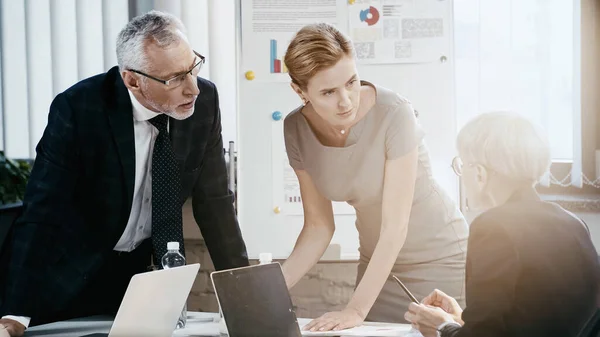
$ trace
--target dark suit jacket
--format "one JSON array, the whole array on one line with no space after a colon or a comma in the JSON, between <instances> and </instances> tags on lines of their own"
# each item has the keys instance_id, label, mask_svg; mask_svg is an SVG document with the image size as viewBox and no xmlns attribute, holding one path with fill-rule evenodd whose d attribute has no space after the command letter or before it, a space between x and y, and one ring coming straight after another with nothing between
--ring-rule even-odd
<instances>
[{"instance_id":1,"label":"dark suit jacket","mask_svg":"<svg viewBox=\"0 0 600 337\"><path fill-rule=\"evenodd\" d=\"M599 277L598 256L591 240L587 227L574 216L555 204L541 201L533 189L526 189L513 195L506 204L483 213L472 222L467 254L466 308L462 316L465 325L461 328L449 327L443 330L442 337L547 337L551 336L564 337L576 336L584 323L594 313Z\"/></svg>"},{"instance_id":2,"label":"dark suit jacket","mask_svg":"<svg viewBox=\"0 0 600 337\"><path fill-rule=\"evenodd\" d=\"M111 252L125 229L130 213L134 189L135 161L135 148L131 98L115 66L107 72L82 81L58 95L51 104L47 127L37 147L37 156L27 188L24 204L24 212L13 228L5 296L0 313L32 317L32 325L36 319L53 310L59 310L87 284ZM247 253L235 215L232 194L227 185L227 173L221 134L221 123L218 97L215 84L198 77L199 94L193 116L181 121L170 119L169 130L172 144L182 175L181 204L192 195L193 212L216 269L230 268L248 265Z\"/></svg>"}]
</instances>

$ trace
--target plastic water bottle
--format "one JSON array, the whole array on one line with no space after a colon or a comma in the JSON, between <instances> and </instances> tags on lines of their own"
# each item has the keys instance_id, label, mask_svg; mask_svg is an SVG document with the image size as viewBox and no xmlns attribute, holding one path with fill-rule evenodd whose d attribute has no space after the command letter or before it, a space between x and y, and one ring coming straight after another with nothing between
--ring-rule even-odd
<instances>
[{"instance_id":1,"label":"plastic water bottle","mask_svg":"<svg viewBox=\"0 0 600 337\"><path fill-rule=\"evenodd\" d=\"M259 256L259 263L260 265L272 263L272 254L270 253L260 253Z\"/></svg>"},{"instance_id":2,"label":"plastic water bottle","mask_svg":"<svg viewBox=\"0 0 600 337\"><path fill-rule=\"evenodd\" d=\"M167 269L186 265L185 257L180 253L179 248L179 242L168 242L167 247L167 253L163 256L161 261L163 269ZM187 320L187 306L185 303L184 306L176 326L176 329L180 329L185 327Z\"/></svg>"}]
</instances>

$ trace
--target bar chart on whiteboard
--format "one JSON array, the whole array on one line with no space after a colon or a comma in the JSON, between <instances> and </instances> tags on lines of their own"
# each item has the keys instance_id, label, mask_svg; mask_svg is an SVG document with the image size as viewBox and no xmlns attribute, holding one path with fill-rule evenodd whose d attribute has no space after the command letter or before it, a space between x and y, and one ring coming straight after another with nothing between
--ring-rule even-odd
<instances>
[{"instance_id":1,"label":"bar chart on whiteboard","mask_svg":"<svg viewBox=\"0 0 600 337\"><path fill-rule=\"evenodd\" d=\"M242 45L242 70L251 71L257 76L252 81L259 82L290 82L283 59L289 43L297 31L307 24L318 22L324 22L335 24L339 22L337 0L276 0L242 0L241 5L241 27L243 32Z\"/></svg>"},{"instance_id":2,"label":"bar chart on whiteboard","mask_svg":"<svg viewBox=\"0 0 600 337\"><path fill-rule=\"evenodd\" d=\"M285 49L280 46L278 50L278 41L275 39L270 39L270 74L279 73L287 73L288 71L283 60L284 53Z\"/></svg>"},{"instance_id":3,"label":"bar chart on whiteboard","mask_svg":"<svg viewBox=\"0 0 600 337\"><path fill-rule=\"evenodd\" d=\"M287 154L285 154L285 158L283 162L283 187L284 209L284 213L291 215L299 215L303 214L301 195L299 182L294 170L290 165L288 159Z\"/></svg>"}]
</instances>

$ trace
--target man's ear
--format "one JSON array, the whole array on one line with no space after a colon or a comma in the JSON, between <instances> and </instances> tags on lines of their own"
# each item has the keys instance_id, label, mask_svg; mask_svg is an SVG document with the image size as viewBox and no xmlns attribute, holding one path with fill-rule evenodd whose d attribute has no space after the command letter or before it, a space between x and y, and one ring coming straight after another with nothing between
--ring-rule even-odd
<instances>
[{"instance_id":1,"label":"man's ear","mask_svg":"<svg viewBox=\"0 0 600 337\"><path fill-rule=\"evenodd\" d=\"M489 173L485 167L481 165L477 164L475 167L476 171L476 175L477 183L482 189L488 182L489 176Z\"/></svg>"},{"instance_id":2,"label":"man's ear","mask_svg":"<svg viewBox=\"0 0 600 337\"><path fill-rule=\"evenodd\" d=\"M121 74L123 81L125 85L129 90L133 92L140 91L141 87L140 89L141 82L138 77L134 75L131 71L122 71Z\"/></svg>"}]
</instances>

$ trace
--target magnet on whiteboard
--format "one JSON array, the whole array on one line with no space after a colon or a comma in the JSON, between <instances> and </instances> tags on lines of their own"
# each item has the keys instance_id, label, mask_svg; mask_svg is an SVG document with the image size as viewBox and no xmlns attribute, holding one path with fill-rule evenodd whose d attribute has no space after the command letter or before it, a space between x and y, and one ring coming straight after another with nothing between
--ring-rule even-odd
<instances>
[{"instance_id":1,"label":"magnet on whiteboard","mask_svg":"<svg viewBox=\"0 0 600 337\"><path fill-rule=\"evenodd\" d=\"M282 115L280 111L274 111L272 114L272 119L276 121L277 121L281 120L282 116Z\"/></svg>"},{"instance_id":2,"label":"magnet on whiteboard","mask_svg":"<svg viewBox=\"0 0 600 337\"><path fill-rule=\"evenodd\" d=\"M355 2L355 0L348 0L348 4L353 5Z\"/></svg>"},{"instance_id":3,"label":"magnet on whiteboard","mask_svg":"<svg viewBox=\"0 0 600 337\"><path fill-rule=\"evenodd\" d=\"M249 80L253 80L255 77L255 75L253 71L247 71L245 74L246 79Z\"/></svg>"},{"instance_id":4,"label":"magnet on whiteboard","mask_svg":"<svg viewBox=\"0 0 600 337\"><path fill-rule=\"evenodd\" d=\"M279 206L276 206L273 211L274 211L274 213L278 214L282 211L281 210Z\"/></svg>"},{"instance_id":5,"label":"magnet on whiteboard","mask_svg":"<svg viewBox=\"0 0 600 337\"><path fill-rule=\"evenodd\" d=\"M440 62L443 63L445 63L447 61L447 57L445 56L441 56L440 58Z\"/></svg>"}]
</instances>

